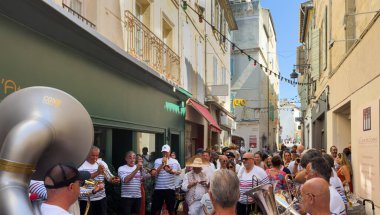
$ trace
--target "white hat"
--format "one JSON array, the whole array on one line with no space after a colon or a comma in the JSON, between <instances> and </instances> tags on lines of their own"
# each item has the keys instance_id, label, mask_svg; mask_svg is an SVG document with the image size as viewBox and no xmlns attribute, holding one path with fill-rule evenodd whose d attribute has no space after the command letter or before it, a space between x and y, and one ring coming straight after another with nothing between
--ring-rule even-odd
<instances>
[{"instance_id":1,"label":"white hat","mask_svg":"<svg viewBox=\"0 0 380 215\"><path fill-rule=\"evenodd\" d=\"M163 145L162 147L162 151L160 152L165 152L163 151L167 152L170 152L170 146L168 145Z\"/></svg>"}]
</instances>

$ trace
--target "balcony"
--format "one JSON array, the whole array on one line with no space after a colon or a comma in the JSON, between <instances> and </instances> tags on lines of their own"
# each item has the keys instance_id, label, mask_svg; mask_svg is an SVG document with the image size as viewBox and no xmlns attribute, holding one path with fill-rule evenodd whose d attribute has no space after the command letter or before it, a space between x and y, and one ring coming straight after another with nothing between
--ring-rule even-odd
<instances>
[{"instance_id":1,"label":"balcony","mask_svg":"<svg viewBox=\"0 0 380 215\"><path fill-rule=\"evenodd\" d=\"M179 56L173 51L147 27L130 12L130 11L126 10L125 13L125 20L126 22L124 27L126 31L126 51L133 56L146 64L170 81L173 81L175 84L180 85L180 72L179 68L180 60Z\"/></svg>"},{"instance_id":2,"label":"balcony","mask_svg":"<svg viewBox=\"0 0 380 215\"><path fill-rule=\"evenodd\" d=\"M68 12L72 14L87 25L88 25L92 28L95 29L96 27L96 25L91 22L80 14L74 10L69 6L63 3L62 2L62 7L68 11Z\"/></svg>"}]
</instances>

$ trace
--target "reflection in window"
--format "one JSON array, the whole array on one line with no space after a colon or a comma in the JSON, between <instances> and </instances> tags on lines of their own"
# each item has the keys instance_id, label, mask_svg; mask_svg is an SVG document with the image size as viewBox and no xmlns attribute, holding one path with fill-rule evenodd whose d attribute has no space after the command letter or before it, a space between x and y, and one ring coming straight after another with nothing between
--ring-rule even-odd
<instances>
[{"instance_id":1,"label":"reflection in window","mask_svg":"<svg viewBox=\"0 0 380 215\"><path fill-rule=\"evenodd\" d=\"M147 147L148 149L148 154L149 154L155 151L155 134L151 133L136 132L137 146L137 152L135 153L142 154L142 151L143 147Z\"/></svg>"},{"instance_id":2,"label":"reflection in window","mask_svg":"<svg viewBox=\"0 0 380 215\"><path fill-rule=\"evenodd\" d=\"M94 129L94 145L100 148L101 152L100 151L100 156L103 160L107 160L106 156L105 158L106 152L106 128L98 127L95 126Z\"/></svg>"}]
</instances>

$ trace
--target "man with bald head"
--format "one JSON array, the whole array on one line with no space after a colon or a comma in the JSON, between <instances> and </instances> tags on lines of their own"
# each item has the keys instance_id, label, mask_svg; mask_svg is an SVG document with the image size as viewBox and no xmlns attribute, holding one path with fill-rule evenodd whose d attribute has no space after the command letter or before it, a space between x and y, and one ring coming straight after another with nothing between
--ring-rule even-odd
<instances>
[{"instance_id":1,"label":"man with bald head","mask_svg":"<svg viewBox=\"0 0 380 215\"><path fill-rule=\"evenodd\" d=\"M243 164L238 173L240 192L240 198L237 204L237 214L248 214L252 211L254 207L254 203L253 198L243 194L256 186L269 183L269 179L267 174L260 166L255 166L254 161L254 154L250 152L246 152L243 156L242 160Z\"/></svg>"},{"instance_id":2,"label":"man with bald head","mask_svg":"<svg viewBox=\"0 0 380 215\"><path fill-rule=\"evenodd\" d=\"M301 191L301 198L302 196L301 207L302 211L303 211L311 215L316 215L314 214L323 215L331 215L329 204L330 200L329 184L324 179L320 178L313 178L309 180L302 186Z\"/></svg>"}]
</instances>

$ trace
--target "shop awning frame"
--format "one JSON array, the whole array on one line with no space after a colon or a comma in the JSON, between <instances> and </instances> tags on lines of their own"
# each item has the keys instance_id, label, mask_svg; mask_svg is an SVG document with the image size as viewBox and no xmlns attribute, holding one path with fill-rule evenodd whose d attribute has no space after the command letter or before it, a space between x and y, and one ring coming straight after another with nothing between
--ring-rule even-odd
<instances>
[{"instance_id":1,"label":"shop awning frame","mask_svg":"<svg viewBox=\"0 0 380 215\"><path fill-rule=\"evenodd\" d=\"M206 107L196 101L192 99L188 99L186 103L187 105L191 106L208 121L211 129L213 131L220 133L222 130L219 126L217 122Z\"/></svg>"}]
</instances>

